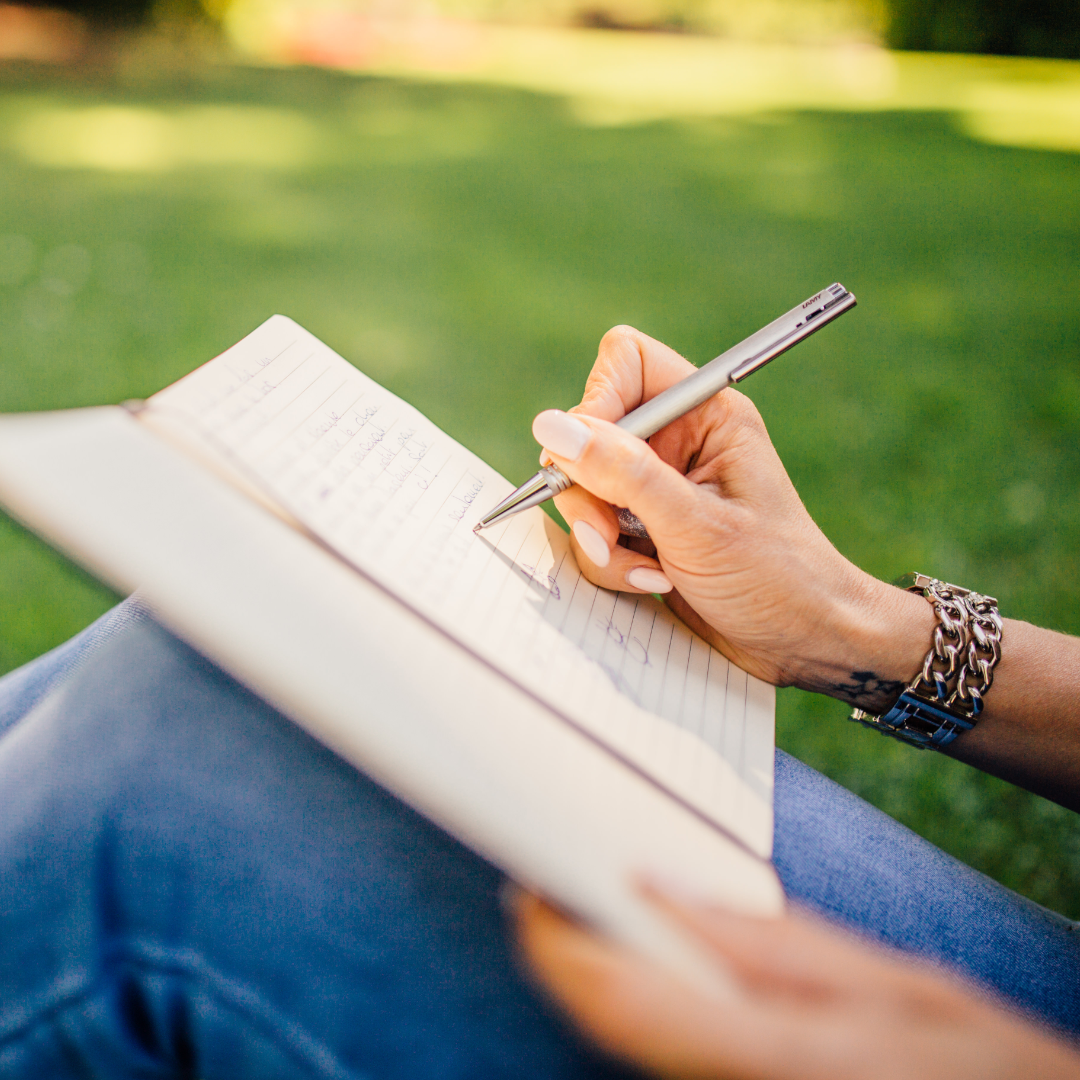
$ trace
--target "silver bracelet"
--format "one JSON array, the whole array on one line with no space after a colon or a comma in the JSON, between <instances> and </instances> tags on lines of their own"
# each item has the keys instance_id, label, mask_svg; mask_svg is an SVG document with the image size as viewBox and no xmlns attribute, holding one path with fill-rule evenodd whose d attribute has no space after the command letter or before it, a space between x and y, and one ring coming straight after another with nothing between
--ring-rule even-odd
<instances>
[{"instance_id":1,"label":"silver bracelet","mask_svg":"<svg viewBox=\"0 0 1080 1080\"><path fill-rule=\"evenodd\" d=\"M855 708L850 719L917 747L938 749L975 725L984 708L984 696L992 687L994 670L1000 659L1003 627L995 599L917 573L907 575L896 584L922 594L933 607L938 621L933 633L932 644L921 669L894 706L880 717Z\"/></svg>"}]
</instances>

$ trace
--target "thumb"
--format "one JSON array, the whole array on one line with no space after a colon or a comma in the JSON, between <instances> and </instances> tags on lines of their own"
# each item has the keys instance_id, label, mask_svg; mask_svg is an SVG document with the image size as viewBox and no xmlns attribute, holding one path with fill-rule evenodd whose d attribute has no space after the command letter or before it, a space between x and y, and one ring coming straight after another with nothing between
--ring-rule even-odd
<instances>
[{"instance_id":1,"label":"thumb","mask_svg":"<svg viewBox=\"0 0 1080 1080\"><path fill-rule=\"evenodd\" d=\"M598 497L619 507L627 507L641 519L654 537L670 532L689 519L700 496L697 486L661 459L647 443L607 421L579 414L572 416L558 410L547 410L536 417L533 424L533 436L542 444L553 460L573 481Z\"/></svg>"}]
</instances>

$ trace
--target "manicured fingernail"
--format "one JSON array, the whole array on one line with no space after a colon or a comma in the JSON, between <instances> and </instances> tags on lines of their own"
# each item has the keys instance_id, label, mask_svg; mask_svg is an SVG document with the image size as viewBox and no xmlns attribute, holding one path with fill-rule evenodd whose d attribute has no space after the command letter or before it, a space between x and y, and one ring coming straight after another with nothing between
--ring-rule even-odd
<instances>
[{"instance_id":1,"label":"manicured fingernail","mask_svg":"<svg viewBox=\"0 0 1080 1080\"><path fill-rule=\"evenodd\" d=\"M544 447L556 455L572 461L577 461L592 436L588 427L573 417L559 410L547 410L537 415L533 422L532 430L535 438Z\"/></svg>"},{"instance_id":2,"label":"manicured fingernail","mask_svg":"<svg viewBox=\"0 0 1080 1080\"><path fill-rule=\"evenodd\" d=\"M626 580L629 585L644 592L653 593L665 593L671 590L673 586L669 579L661 571L646 567L637 567L627 573Z\"/></svg>"},{"instance_id":3,"label":"manicured fingernail","mask_svg":"<svg viewBox=\"0 0 1080 1080\"><path fill-rule=\"evenodd\" d=\"M583 520L578 520L572 524L572 531L582 550L594 565L601 568L606 567L610 560L611 552L607 542L599 531Z\"/></svg>"},{"instance_id":4,"label":"manicured fingernail","mask_svg":"<svg viewBox=\"0 0 1080 1080\"><path fill-rule=\"evenodd\" d=\"M552 463L552 458L546 449L541 451L539 458L539 463L542 467L546 467Z\"/></svg>"}]
</instances>

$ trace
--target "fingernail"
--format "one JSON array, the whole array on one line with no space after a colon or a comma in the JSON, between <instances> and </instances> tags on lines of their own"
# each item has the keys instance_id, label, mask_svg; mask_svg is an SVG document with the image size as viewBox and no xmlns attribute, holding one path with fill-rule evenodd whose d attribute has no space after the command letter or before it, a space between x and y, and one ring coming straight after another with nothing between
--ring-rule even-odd
<instances>
[{"instance_id":1,"label":"fingernail","mask_svg":"<svg viewBox=\"0 0 1080 1080\"><path fill-rule=\"evenodd\" d=\"M627 573L626 580L630 586L648 593L665 593L671 590L673 586L669 579L661 571L646 567L637 567Z\"/></svg>"},{"instance_id":2,"label":"fingernail","mask_svg":"<svg viewBox=\"0 0 1080 1080\"><path fill-rule=\"evenodd\" d=\"M578 420L560 410L547 410L537 415L533 422L532 430L535 438L544 447L556 455L572 461L577 461L590 439L592 434L589 428Z\"/></svg>"},{"instance_id":3,"label":"fingernail","mask_svg":"<svg viewBox=\"0 0 1080 1080\"><path fill-rule=\"evenodd\" d=\"M583 520L578 520L572 524L572 531L582 550L594 565L601 568L606 567L610 560L611 552L607 542L599 531Z\"/></svg>"},{"instance_id":4,"label":"fingernail","mask_svg":"<svg viewBox=\"0 0 1080 1080\"><path fill-rule=\"evenodd\" d=\"M546 449L541 451L539 458L539 463L542 467L546 467L552 463L552 458Z\"/></svg>"}]
</instances>

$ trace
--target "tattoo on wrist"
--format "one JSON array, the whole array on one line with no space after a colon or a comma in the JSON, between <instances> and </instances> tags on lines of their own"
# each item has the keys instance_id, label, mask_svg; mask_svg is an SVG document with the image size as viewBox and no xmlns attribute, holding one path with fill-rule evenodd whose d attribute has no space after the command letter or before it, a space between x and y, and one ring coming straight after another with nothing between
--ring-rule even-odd
<instances>
[{"instance_id":1,"label":"tattoo on wrist","mask_svg":"<svg viewBox=\"0 0 1080 1080\"><path fill-rule=\"evenodd\" d=\"M825 688L825 693L871 712L891 706L908 684L903 680L883 679L871 671L852 671L848 681L829 683Z\"/></svg>"}]
</instances>

